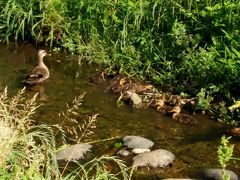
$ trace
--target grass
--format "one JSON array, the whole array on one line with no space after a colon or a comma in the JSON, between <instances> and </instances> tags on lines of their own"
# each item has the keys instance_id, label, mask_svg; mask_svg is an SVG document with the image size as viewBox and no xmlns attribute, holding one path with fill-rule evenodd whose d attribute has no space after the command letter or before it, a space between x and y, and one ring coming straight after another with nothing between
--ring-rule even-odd
<instances>
[{"instance_id":1,"label":"grass","mask_svg":"<svg viewBox=\"0 0 240 180\"><path fill-rule=\"evenodd\" d=\"M0 115L1 119L0 124L0 158L1 156L0 165L0 175L1 179L69 179L73 179L75 178L84 180L93 179L118 179L116 178L126 179L130 178L128 170L123 161L120 160L115 157L107 156L98 157L84 164L77 163L77 166L67 173L63 173L56 160L55 155L57 151L57 147L56 144L64 144L64 141L56 142L56 136L59 131L64 135L66 128L64 124L51 126L45 125L36 125L36 122L33 117L36 111L39 106L36 101L37 95L34 96L30 99L26 99L24 93L24 89L18 92L17 96L8 97L7 92L7 88L4 91L0 93ZM81 95L74 100L72 105L68 107L65 113L62 112L63 121L74 121L70 117L73 113L76 117L77 110L81 103L83 95ZM82 128L80 132L81 137L77 137L79 143L86 137L93 133L91 130L95 121L96 117L95 115L80 125ZM75 136L75 133L69 135L68 137ZM67 163L65 170L69 168ZM111 167L117 167L113 171Z\"/></svg>"},{"instance_id":2,"label":"grass","mask_svg":"<svg viewBox=\"0 0 240 180\"><path fill-rule=\"evenodd\" d=\"M118 72L128 75L150 80L162 87L169 87L168 91L179 94L183 92L195 97L204 88L208 93L214 85L219 90L213 94L214 98L225 100L226 108L234 103L233 99L239 99L240 79L239 81L240 70L239 22L240 1L234 0L205 0L199 1L189 0L185 1L181 0L139 0L119 1L99 0L93 1L79 0L68 1L58 0L32 0L27 3L22 0L0 1L1 18L0 23L0 37L2 41L17 40L28 40L35 43L47 45L56 50L60 49L79 54L89 61L100 64L107 68L109 74Z\"/></svg>"}]
</instances>

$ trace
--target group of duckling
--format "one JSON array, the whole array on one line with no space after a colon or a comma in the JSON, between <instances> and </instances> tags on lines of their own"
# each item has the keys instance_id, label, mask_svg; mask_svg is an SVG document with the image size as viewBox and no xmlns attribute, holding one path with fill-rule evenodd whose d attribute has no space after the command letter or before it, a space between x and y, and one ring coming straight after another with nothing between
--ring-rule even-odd
<instances>
[{"instance_id":1,"label":"group of duckling","mask_svg":"<svg viewBox=\"0 0 240 180\"><path fill-rule=\"evenodd\" d=\"M110 91L116 93L120 93L120 97L119 97L118 101L123 100L130 100L134 106L138 108L141 107L149 107L156 108L157 111L163 114L172 114L172 118L176 121L181 123L185 123L196 124L197 122L195 118L191 115L182 113L182 110L185 105L195 105L196 102L195 99L185 99L178 95L169 95L166 93L162 93L157 90L153 85L149 84L142 84L138 82L133 78L124 76L119 74L111 81L109 86L107 87L106 91ZM24 83L27 85L33 85L40 84L44 82L49 79L50 75L49 71L46 65L44 64L43 59L45 56L50 55L44 50L38 50L38 63L36 67L32 69L32 71L28 74ZM100 82L105 80L105 70L97 75L93 76L93 80L95 79Z\"/></svg>"},{"instance_id":2,"label":"group of duckling","mask_svg":"<svg viewBox=\"0 0 240 180\"><path fill-rule=\"evenodd\" d=\"M153 85L149 84L142 84L138 82L138 81L131 77L127 77L119 74L111 81L109 86L107 87L106 91L110 91L116 93L120 93L120 96L118 100L130 100L135 107L148 107L155 108L159 112L166 115L170 114L173 120L181 123L192 124L196 124L198 123L197 119L193 116L189 114L183 113L183 110L187 107L194 107L198 101L194 98L188 99L183 97L179 95L172 95L158 91ZM48 80L50 76L49 68L44 64L43 59L45 56L52 55L43 50L38 50L37 56L38 58L38 62L36 67L34 67L26 77L27 78L23 81L25 85L29 86L41 84ZM92 77L93 82L101 83L101 82L105 81L105 73L107 72L103 71ZM240 136L240 128L238 127L236 128L232 128L228 130L228 133L234 136Z\"/></svg>"},{"instance_id":3,"label":"group of duckling","mask_svg":"<svg viewBox=\"0 0 240 180\"><path fill-rule=\"evenodd\" d=\"M197 119L193 116L189 114L183 113L183 109L186 109L186 107L192 107L197 104L195 98L188 99L183 97L179 95L172 95L165 93L161 92L151 84L142 84L138 82L138 81L131 77L127 77L122 75L116 75L110 83L106 90L106 91L120 94L118 101L122 100L127 101L125 100L130 100L134 107L143 107L147 108L148 107L156 109L159 112L165 115L171 115L172 119L180 123L191 124L196 124L198 123Z\"/></svg>"},{"instance_id":4,"label":"group of duckling","mask_svg":"<svg viewBox=\"0 0 240 180\"><path fill-rule=\"evenodd\" d=\"M150 107L154 108L159 112L165 115L172 115L172 119L177 122L187 124L198 124L198 120L194 116L183 112L185 109L192 109L196 104L196 99L194 98L189 99L187 98L183 98L182 96L178 95L173 95L165 93L160 93L156 95L155 95L148 104L148 107Z\"/></svg>"}]
</instances>

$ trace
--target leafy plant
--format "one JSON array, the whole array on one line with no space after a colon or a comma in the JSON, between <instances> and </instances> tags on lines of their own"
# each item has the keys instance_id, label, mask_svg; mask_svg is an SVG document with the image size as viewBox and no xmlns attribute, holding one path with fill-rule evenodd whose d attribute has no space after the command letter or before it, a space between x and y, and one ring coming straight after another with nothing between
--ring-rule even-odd
<instances>
[{"instance_id":1,"label":"leafy plant","mask_svg":"<svg viewBox=\"0 0 240 180\"><path fill-rule=\"evenodd\" d=\"M218 159L219 163L221 166L223 170L223 172L222 176L224 180L230 180L230 176L226 174L226 169L228 161L232 158L234 146L232 145L228 145L230 137L228 137L222 136L220 146L218 148Z\"/></svg>"}]
</instances>

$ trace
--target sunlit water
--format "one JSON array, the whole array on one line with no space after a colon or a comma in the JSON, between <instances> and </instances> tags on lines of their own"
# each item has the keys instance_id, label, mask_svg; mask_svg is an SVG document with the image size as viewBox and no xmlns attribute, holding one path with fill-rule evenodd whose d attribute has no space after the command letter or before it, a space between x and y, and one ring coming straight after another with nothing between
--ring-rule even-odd
<instances>
[{"instance_id":1,"label":"sunlit water","mask_svg":"<svg viewBox=\"0 0 240 180\"><path fill-rule=\"evenodd\" d=\"M218 168L217 155L217 148L220 139L224 131L220 124L208 119L204 116L199 116L200 124L195 126L187 125L183 125L172 121L170 117L164 116L152 109L137 109L127 105L117 107L116 101L118 96L105 92L108 83L96 85L90 81L90 76L94 74L95 67L85 65L79 66L76 57L63 54L54 54L50 57L45 58L45 62L49 68L51 75L51 79L46 83L40 86L41 97L39 99L42 105L37 112L36 118L38 123L55 124L59 122L57 114L66 108L66 102L71 102L74 98L82 93L86 92L82 107L83 114L90 115L98 112L97 128L93 131L96 133L90 137L92 141L110 138L117 136L133 135L137 135L145 137L155 142L153 149L162 148L166 149L172 152L176 155L176 160L171 168L161 169L153 169L139 175L138 179L160 179L163 177L190 177L194 178L198 177L200 170L207 168ZM0 89L2 90L7 86L10 94L13 95L19 90L23 88L22 81L27 73L36 63L36 57L37 49L31 45L12 45L8 47L5 45L0 45ZM240 162L231 161L229 168L239 174ZM110 154L112 149L107 142L105 145L101 144L102 151ZM235 140L235 156L240 157L240 148L239 141ZM75 77L77 71L80 77ZM27 92L32 95L35 92Z\"/></svg>"}]
</instances>

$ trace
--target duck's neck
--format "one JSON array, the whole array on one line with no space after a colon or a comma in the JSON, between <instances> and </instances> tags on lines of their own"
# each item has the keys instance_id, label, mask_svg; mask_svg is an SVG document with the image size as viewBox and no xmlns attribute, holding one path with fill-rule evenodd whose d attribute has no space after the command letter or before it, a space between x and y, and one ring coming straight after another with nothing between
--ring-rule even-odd
<instances>
[{"instance_id":1,"label":"duck's neck","mask_svg":"<svg viewBox=\"0 0 240 180\"><path fill-rule=\"evenodd\" d=\"M173 119L175 119L179 114L179 112L176 112L172 115Z\"/></svg>"},{"instance_id":2,"label":"duck's neck","mask_svg":"<svg viewBox=\"0 0 240 180\"><path fill-rule=\"evenodd\" d=\"M44 63L43 61L43 57L39 56L38 59L38 66L39 68L43 68L44 69L46 73L46 74L47 79L50 75L49 71L47 67Z\"/></svg>"},{"instance_id":3,"label":"duck's neck","mask_svg":"<svg viewBox=\"0 0 240 180\"><path fill-rule=\"evenodd\" d=\"M173 119L177 117L180 113L180 110L176 111L175 111L172 117L173 117Z\"/></svg>"},{"instance_id":4,"label":"duck's neck","mask_svg":"<svg viewBox=\"0 0 240 180\"><path fill-rule=\"evenodd\" d=\"M43 57L42 56L38 56L38 66L43 67L41 66L46 66L43 61Z\"/></svg>"}]
</instances>

